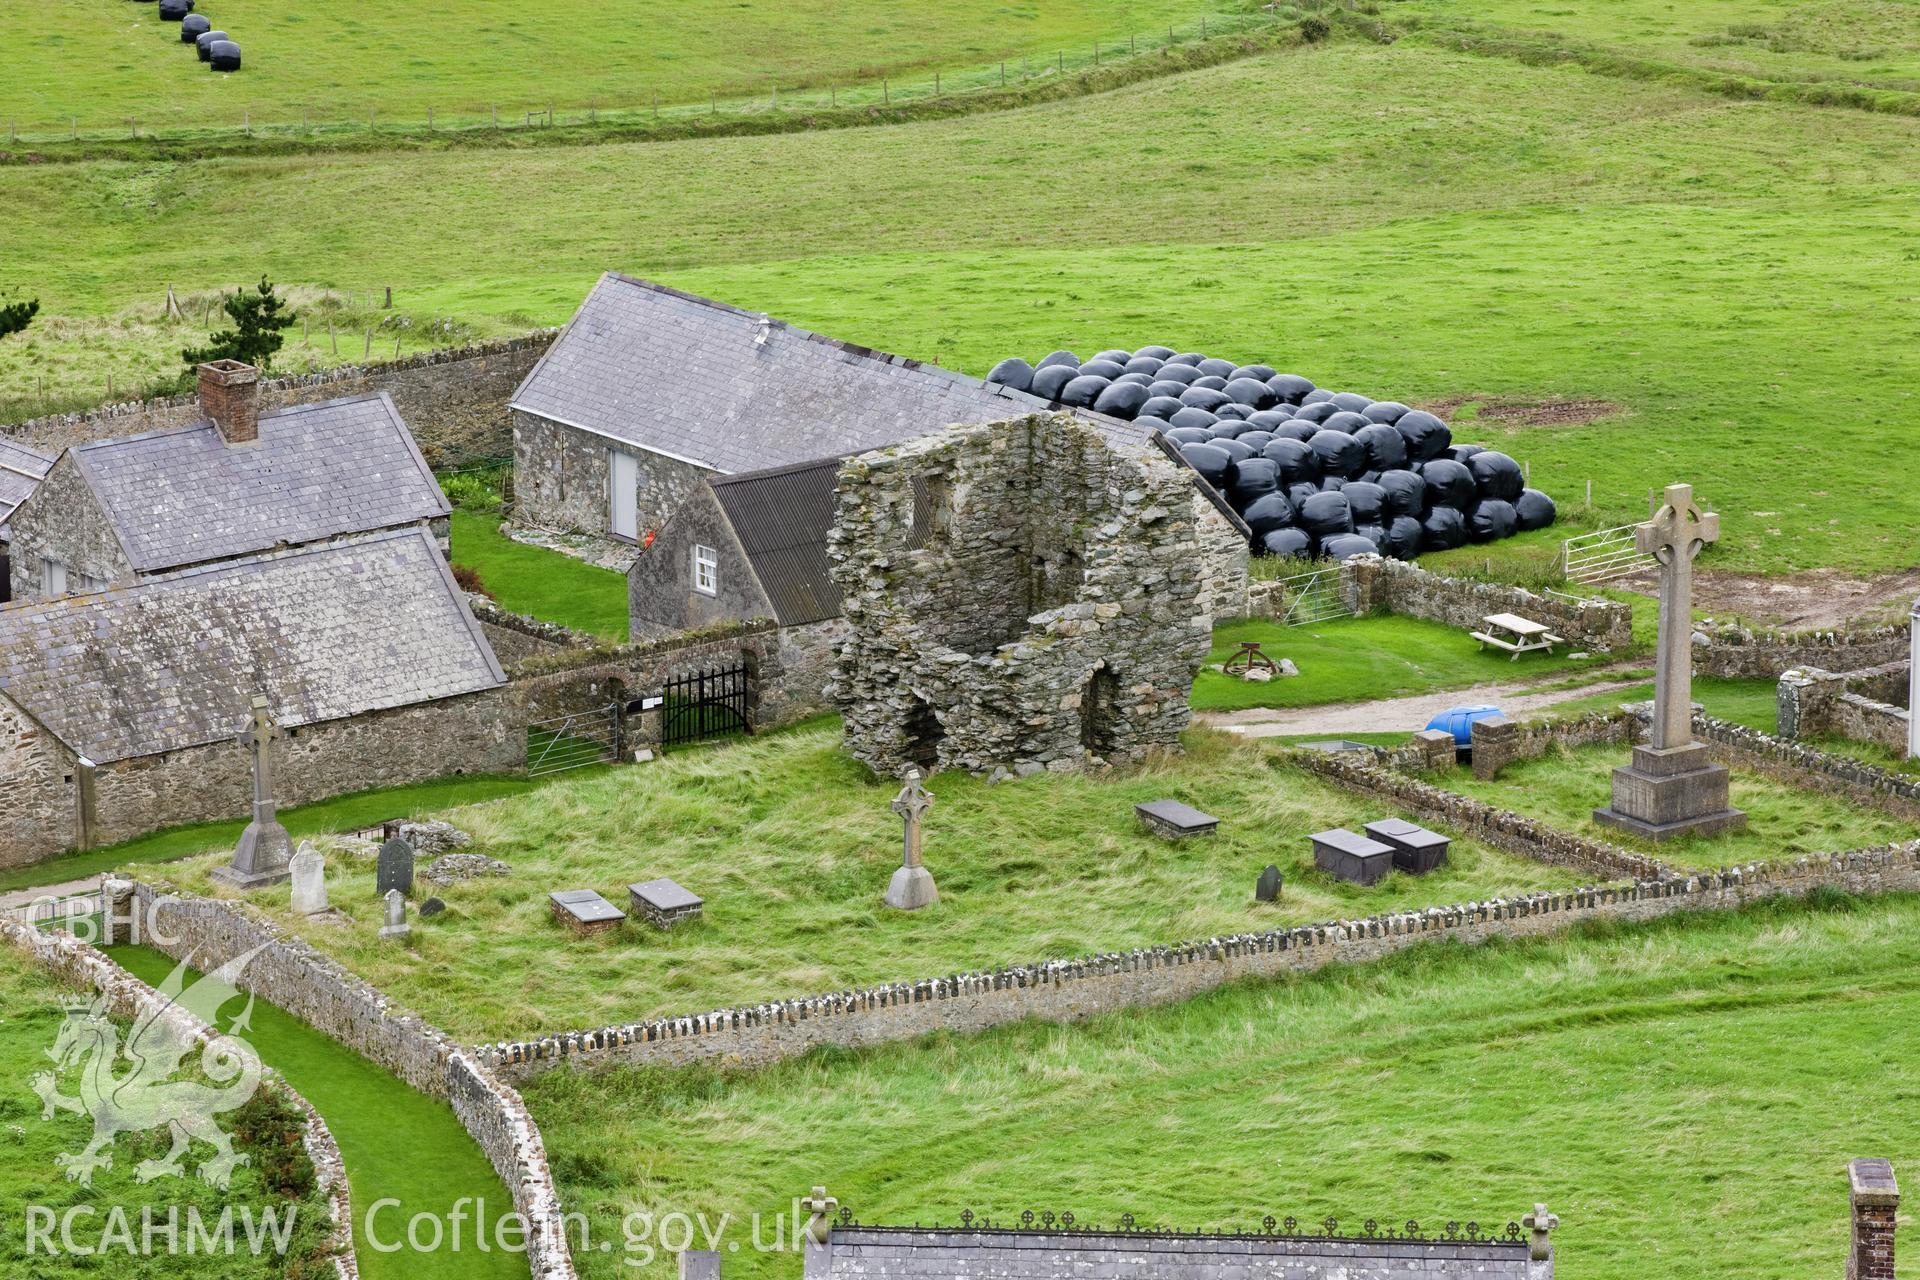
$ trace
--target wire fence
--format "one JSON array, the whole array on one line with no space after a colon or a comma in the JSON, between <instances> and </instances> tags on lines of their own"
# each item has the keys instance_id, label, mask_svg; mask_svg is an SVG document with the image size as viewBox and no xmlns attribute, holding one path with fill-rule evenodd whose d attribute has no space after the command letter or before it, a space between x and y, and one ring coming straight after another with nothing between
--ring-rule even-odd
<instances>
[{"instance_id":1,"label":"wire fence","mask_svg":"<svg viewBox=\"0 0 1920 1280\"><path fill-rule=\"evenodd\" d=\"M8 146L138 139L169 141L204 140L236 132L268 139L327 141L356 137L589 128L699 122L702 117L748 117L922 104L949 98L1032 86L1205 41L1276 30L1312 13L1355 8L1359 0L1300 0L1247 13L1206 15L1190 23L1095 40L1085 45L1014 57L961 70L784 85L770 76L761 90L738 85L709 94L704 101L669 101L642 86L633 98L620 103L543 101L470 104L444 111L428 106L424 118L387 116L376 106L359 113L242 105L218 117L195 117L183 110L165 113L157 110L107 119L81 108L52 120L7 120L3 123Z\"/></svg>"}]
</instances>

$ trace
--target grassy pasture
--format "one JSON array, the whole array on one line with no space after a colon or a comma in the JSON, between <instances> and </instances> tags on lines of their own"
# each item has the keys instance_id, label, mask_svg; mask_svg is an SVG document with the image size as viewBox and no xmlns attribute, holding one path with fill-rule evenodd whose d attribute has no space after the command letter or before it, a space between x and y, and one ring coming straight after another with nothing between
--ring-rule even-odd
<instances>
[{"instance_id":1,"label":"grassy pasture","mask_svg":"<svg viewBox=\"0 0 1920 1280\"><path fill-rule=\"evenodd\" d=\"M731 1214L741 1249L725 1265L757 1278L791 1275L796 1258L751 1249L744 1220L755 1211L772 1217L820 1182L867 1222L956 1222L962 1208L1009 1219L1025 1208L1071 1210L1084 1222L1112 1223L1123 1212L1184 1228L1255 1228L1263 1214L1360 1221L1505 1224L1544 1199L1563 1220L1554 1237L1561 1273L1587 1280L1688 1280L1706 1274L1777 1280L1842 1274L1848 1246L1847 1159L1877 1153L1910 1163L1920 1151L1920 1110L1885 1104L1920 1089L1920 902L1905 896L1864 904L1828 899L1482 949L1430 946L1381 962L1231 989L1165 1009L1117 1014L1077 1027L1028 1023L972 1037L938 1036L863 1052L821 1052L757 1072L550 1072L526 1088L566 1202L608 1239L626 1212ZM580 1258L588 1278L637 1274L618 1254ZM637 1275L671 1276L664 1256Z\"/></svg>"},{"instance_id":2,"label":"grassy pasture","mask_svg":"<svg viewBox=\"0 0 1920 1280\"><path fill-rule=\"evenodd\" d=\"M881 898L900 857L900 822L887 808L898 784L880 784L841 752L836 719L740 743L672 754L653 764L551 785L523 799L447 814L476 837L473 850L508 862L514 874L433 888L449 911L418 923L405 948L379 940L373 862L331 859L330 901L351 919L347 927L288 917L285 887L251 895L293 930L455 1035L478 1040L581 1027L938 974L1576 884L1579 875L1459 842L1447 868L1422 877L1392 876L1370 889L1335 881L1313 868L1306 834L1390 816L1379 807L1272 764L1261 748L1196 731L1186 755L1112 777L1048 776L999 785L945 772L931 782L938 801L927 822L926 855L943 900L915 914L885 910ZM703 921L662 934L639 922L593 939L572 939L549 917L548 892L591 887L625 909L627 884L668 875L707 899ZM1168 844L1144 833L1131 810L1136 802L1178 797L1224 819L1216 838ZM1252 886L1270 861L1287 877L1283 901L1256 905ZM198 893L221 893L205 876L221 858L179 865L171 878Z\"/></svg>"},{"instance_id":3,"label":"grassy pasture","mask_svg":"<svg viewBox=\"0 0 1920 1280\"><path fill-rule=\"evenodd\" d=\"M114 0L48 0L12 13L8 41L0 49L0 121L17 120L22 131L67 131L69 117L79 116L82 129L118 126L136 116L146 128L241 125L245 111L254 123L367 121L370 113L390 121L484 117L496 105L507 122L530 109L647 106L656 92L664 104L767 95L771 85L791 90L974 67L1004 59L1052 60L1061 49L1086 57L1094 40L1124 48L1129 35L1190 24L1216 7L1198 0L954 0L949 3L864 6L855 14L829 0L704 0L669 6L626 0L551 0L533 7L516 0L402 0L382 7L280 4L270 0L210 0L204 12L241 44L246 61L238 75L213 75L151 7Z\"/></svg>"},{"instance_id":4,"label":"grassy pasture","mask_svg":"<svg viewBox=\"0 0 1920 1280\"><path fill-rule=\"evenodd\" d=\"M261 268L287 281L358 289L393 283L410 312L487 332L564 320L599 269L614 266L726 298L847 338L978 372L1004 353L1165 340L1293 367L1324 383L1413 400L1603 399L1623 409L1591 425L1462 429L1531 462L1534 481L1574 508L1593 479L1597 507L1569 524L1641 518L1648 488L1691 476L1727 522L1718 565L1774 572L1831 564L1862 572L1912 565L1920 496L1883 457L1910 415L1919 346L1909 294L1920 121L1725 100L1674 88L1412 47L1347 44L1248 60L1107 95L985 117L870 130L531 152L268 158L193 164L104 162L0 169L0 211L21 264L0 288L34 288L53 317L154 311L167 283L201 289ZM60 351L0 348L0 396L23 408ZM1543 554L1562 528L1501 544L1501 555ZM154 342L151 368L169 372L188 330ZM316 340L285 363L332 359Z\"/></svg>"}]
</instances>

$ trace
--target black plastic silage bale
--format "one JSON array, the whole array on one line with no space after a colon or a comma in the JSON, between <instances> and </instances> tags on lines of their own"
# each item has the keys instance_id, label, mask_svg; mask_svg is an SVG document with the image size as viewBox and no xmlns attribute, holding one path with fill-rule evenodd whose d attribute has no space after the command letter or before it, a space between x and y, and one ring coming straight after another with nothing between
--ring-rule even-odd
<instances>
[{"instance_id":1,"label":"black plastic silage bale","mask_svg":"<svg viewBox=\"0 0 1920 1280\"><path fill-rule=\"evenodd\" d=\"M1292 439L1304 443L1310 440L1320 430L1317 424L1301 419L1292 419L1273 429L1276 438Z\"/></svg>"},{"instance_id":2,"label":"black plastic silage bale","mask_svg":"<svg viewBox=\"0 0 1920 1280\"><path fill-rule=\"evenodd\" d=\"M1478 499L1478 493L1472 474L1465 465L1446 459L1436 459L1422 465L1420 474L1426 485L1426 503L1429 508L1452 508L1463 512L1471 508Z\"/></svg>"},{"instance_id":3,"label":"black plastic silage bale","mask_svg":"<svg viewBox=\"0 0 1920 1280\"><path fill-rule=\"evenodd\" d=\"M1381 486L1376 483L1355 480L1346 485L1343 492L1347 499L1355 525L1382 525L1386 518L1385 493Z\"/></svg>"},{"instance_id":4,"label":"black plastic silage bale","mask_svg":"<svg viewBox=\"0 0 1920 1280\"><path fill-rule=\"evenodd\" d=\"M1465 515L1457 508L1449 506L1433 506L1422 520L1422 549L1433 551L1453 550L1466 544L1468 535Z\"/></svg>"},{"instance_id":5,"label":"black plastic silage bale","mask_svg":"<svg viewBox=\"0 0 1920 1280\"><path fill-rule=\"evenodd\" d=\"M1305 402L1294 410L1293 419L1310 422L1318 426L1341 411L1329 402Z\"/></svg>"},{"instance_id":6,"label":"black plastic silage bale","mask_svg":"<svg viewBox=\"0 0 1920 1280\"><path fill-rule=\"evenodd\" d=\"M231 40L216 41L210 48L208 61L212 70L219 72L230 72L240 70L242 57L240 46Z\"/></svg>"},{"instance_id":7,"label":"black plastic silage bale","mask_svg":"<svg viewBox=\"0 0 1920 1280\"><path fill-rule=\"evenodd\" d=\"M1219 377L1224 380L1237 367L1233 362L1217 358L1205 358L1200 361L1198 367L1203 375Z\"/></svg>"},{"instance_id":8,"label":"black plastic silage bale","mask_svg":"<svg viewBox=\"0 0 1920 1280\"><path fill-rule=\"evenodd\" d=\"M1551 498L1542 491L1531 488L1524 488L1520 496L1514 503L1517 528L1523 532L1545 528L1553 525L1557 514L1555 505Z\"/></svg>"},{"instance_id":9,"label":"black plastic silage bale","mask_svg":"<svg viewBox=\"0 0 1920 1280\"><path fill-rule=\"evenodd\" d=\"M1216 490L1224 493L1229 486L1234 470L1234 464L1231 454L1216 443L1190 443L1180 445L1180 455Z\"/></svg>"},{"instance_id":10,"label":"black plastic silage bale","mask_svg":"<svg viewBox=\"0 0 1920 1280\"><path fill-rule=\"evenodd\" d=\"M1325 475L1346 478L1356 477L1366 469L1367 456L1365 448L1356 438L1341 431L1323 428L1308 441L1309 447L1320 456Z\"/></svg>"},{"instance_id":11,"label":"black plastic silage bale","mask_svg":"<svg viewBox=\"0 0 1920 1280\"><path fill-rule=\"evenodd\" d=\"M1147 357L1165 362L1177 353L1172 348L1162 345L1153 344L1138 348L1133 354L1136 357Z\"/></svg>"},{"instance_id":12,"label":"black plastic silage bale","mask_svg":"<svg viewBox=\"0 0 1920 1280\"><path fill-rule=\"evenodd\" d=\"M1336 492L1324 492L1317 494L1298 508L1298 519L1300 527L1322 541L1330 537L1352 532L1354 526L1351 512L1344 494Z\"/></svg>"},{"instance_id":13,"label":"black plastic silage bale","mask_svg":"<svg viewBox=\"0 0 1920 1280\"><path fill-rule=\"evenodd\" d=\"M1215 437L1210 443L1214 447L1225 450L1236 465L1257 456L1251 448L1230 437Z\"/></svg>"},{"instance_id":14,"label":"black plastic silage bale","mask_svg":"<svg viewBox=\"0 0 1920 1280\"><path fill-rule=\"evenodd\" d=\"M1119 377L1125 372L1124 363L1097 358L1084 362L1080 367L1080 375L1098 377L1111 381Z\"/></svg>"},{"instance_id":15,"label":"black plastic silage bale","mask_svg":"<svg viewBox=\"0 0 1920 1280\"><path fill-rule=\"evenodd\" d=\"M212 30L210 20L202 15L191 13L182 19L180 39L182 43L192 44L197 42L198 36Z\"/></svg>"},{"instance_id":16,"label":"black plastic silage bale","mask_svg":"<svg viewBox=\"0 0 1920 1280\"><path fill-rule=\"evenodd\" d=\"M1487 450L1471 456L1465 464L1473 476L1479 497L1484 500L1496 500L1508 505L1519 497L1524 486L1523 471L1517 462L1509 456L1497 451Z\"/></svg>"},{"instance_id":17,"label":"black plastic silage bale","mask_svg":"<svg viewBox=\"0 0 1920 1280\"><path fill-rule=\"evenodd\" d=\"M1061 349L1050 353L1039 361L1035 366L1036 370L1050 367L1065 366L1077 369L1081 363L1079 357L1070 350Z\"/></svg>"},{"instance_id":18,"label":"black plastic silage bale","mask_svg":"<svg viewBox=\"0 0 1920 1280\"><path fill-rule=\"evenodd\" d=\"M1139 412L1144 415L1151 415L1171 419L1185 407L1176 397L1150 394L1149 398L1141 407Z\"/></svg>"},{"instance_id":19,"label":"black plastic silage bale","mask_svg":"<svg viewBox=\"0 0 1920 1280\"><path fill-rule=\"evenodd\" d=\"M1228 491L1228 497L1235 510L1243 512L1257 499L1278 494L1280 487L1280 470L1277 464L1263 457L1251 456L1244 460L1237 461L1234 479Z\"/></svg>"},{"instance_id":20,"label":"black plastic silage bale","mask_svg":"<svg viewBox=\"0 0 1920 1280\"><path fill-rule=\"evenodd\" d=\"M1290 404L1300 404L1305 396L1315 390L1315 386L1310 380L1295 374L1280 373L1267 380L1269 386L1283 402Z\"/></svg>"},{"instance_id":21,"label":"black plastic silage bale","mask_svg":"<svg viewBox=\"0 0 1920 1280\"><path fill-rule=\"evenodd\" d=\"M1353 433L1367 451L1370 469L1383 472L1405 468L1409 460L1405 440L1393 426L1374 422Z\"/></svg>"},{"instance_id":22,"label":"black plastic silage bale","mask_svg":"<svg viewBox=\"0 0 1920 1280\"><path fill-rule=\"evenodd\" d=\"M1392 516L1419 516L1425 508L1426 484L1420 475L1410 470L1400 469L1383 472L1377 482L1384 494L1386 511Z\"/></svg>"},{"instance_id":23,"label":"black plastic silage bale","mask_svg":"<svg viewBox=\"0 0 1920 1280\"><path fill-rule=\"evenodd\" d=\"M1078 364L1057 363L1050 365L1043 364L1037 368L1030 381L1029 392L1034 395L1051 402L1059 401L1066 386L1078 376Z\"/></svg>"},{"instance_id":24,"label":"black plastic silage bale","mask_svg":"<svg viewBox=\"0 0 1920 1280\"><path fill-rule=\"evenodd\" d=\"M192 10L194 6L193 0L159 0L159 17L164 21L182 21Z\"/></svg>"},{"instance_id":25,"label":"black plastic silage bale","mask_svg":"<svg viewBox=\"0 0 1920 1280\"><path fill-rule=\"evenodd\" d=\"M1352 435L1370 425L1364 417L1356 412L1348 410L1337 410L1324 418L1321 425L1326 428L1336 430Z\"/></svg>"},{"instance_id":26,"label":"black plastic silage bale","mask_svg":"<svg viewBox=\"0 0 1920 1280\"><path fill-rule=\"evenodd\" d=\"M1320 548L1322 556L1338 561L1342 561L1361 555L1378 554L1378 548L1372 539L1356 533L1344 533L1321 541Z\"/></svg>"},{"instance_id":27,"label":"black plastic silage bale","mask_svg":"<svg viewBox=\"0 0 1920 1280\"><path fill-rule=\"evenodd\" d=\"M1415 462L1425 462L1441 458L1451 444L1451 433L1446 424L1432 414L1417 410L1412 410L1398 418L1394 425L1407 443L1410 459Z\"/></svg>"},{"instance_id":28,"label":"black plastic silage bale","mask_svg":"<svg viewBox=\"0 0 1920 1280\"><path fill-rule=\"evenodd\" d=\"M1115 382L1102 391L1092 405L1094 411L1125 420L1134 419L1150 398L1146 387L1138 384Z\"/></svg>"},{"instance_id":29,"label":"black plastic silage bale","mask_svg":"<svg viewBox=\"0 0 1920 1280\"><path fill-rule=\"evenodd\" d=\"M1181 396L1182 402L1191 407L1195 407L1212 412L1217 411L1218 407L1229 402L1228 397L1218 390L1192 386Z\"/></svg>"},{"instance_id":30,"label":"black plastic silage bale","mask_svg":"<svg viewBox=\"0 0 1920 1280\"><path fill-rule=\"evenodd\" d=\"M1262 450L1263 456L1280 465L1283 485L1316 483L1325 469L1318 454L1306 442L1282 437L1270 441Z\"/></svg>"},{"instance_id":31,"label":"black plastic silage bale","mask_svg":"<svg viewBox=\"0 0 1920 1280\"><path fill-rule=\"evenodd\" d=\"M1192 427L1209 429L1217 423L1218 419L1216 415L1206 410L1184 405L1170 417L1170 421L1177 427Z\"/></svg>"},{"instance_id":32,"label":"black plastic silage bale","mask_svg":"<svg viewBox=\"0 0 1920 1280\"><path fill-rule=\"evenodd\" d=\"M1276 371L1269 366L1261 364L1253 364L1236 367L1228 376L1230 381L1242 378L1252 379L1263 383L1276 376Z\"/></svg>"},{"instance_id":33,"label":"black plastic silage bale","mask_svg":"<svg viewBox=\"0 0 1920 1280\"><path fill-rule=\"evenodd\" d=\"M1099 397L1111 384L1109 379L1081 374L1070 380L1061 391L1059 399L1064 404L1081 407L1091 407Z\"/></svg>"},{"instance_id":34,"label":"black plastic silage bale","mask_svg":"<svg viewBox=\"0 0 1920 1280\"><path fill-rule=\"evenodd\" d=\"M1363 410L1363 415L1373 422L1388 425L1395 423L1410 410L1409 406L1394 401L1375 401Z\"/></svg>"},{"instance_id":35,"label":"black plastic silage bale","mask_svg":"<svg viewBox=\"0 0 1920 1280\"><path fill-rule=\"evenodd\" d=\"M1255 410L1268 409L1277 402L1277 398L1264 381L1241 377L1228 379L1223 391L1234 401Z\"/></svg>"},{"instance_id":36,"label":"black plastic silage bale","mask_svg":"<svg viewBox=\"0 0 1920 1280\"><path fill-rule=\"evenodd\" d=\"M203 62L209 62L211 55L211 46L215 43L229 39L227 32L215 29L201 34L195 38L195 42L199 60Z\"/></svg>"},{"instance_id":37,"label":"black plastic silage bale","mask_svg":"<svg viewBox=\"0 0 1920 1280\"><path fill-rule=\"evenodd\" d=\"M1511 503L1498 499L1485 499L1476 504L1468 518L1468 530L1471 540L1478 543L1489 542L1511 537L1518 530L1515 509Z\"/></svg>"},{"instance_id":38,"label":"black plastic silage bale","mask_svg":"<svg viewBox=\"0 0 1920 1280\"><path fill-rule=\"evenodd\" d=\"M986 378L987 382L1006 386L1013 390L1022 392L1029 391L1035 370L1023 359L1012 357L1001 361L992 368Z\"/></svg>"},{"instance_id":39,"label":"black plastic silage bale","mask_svg":"<svg viewBox=\"0 0 1920 1280\"><path fill-rule=\"evenodd\" d=\"M1417 558L1423 542L1423 529L1420 519L1410 515L1395 515L1388 525L1388 553L1397 559L1410 560Z\"/></svg>"},{"instance_id":40,"label":"black plastic silage bale","mask_svg":"<svg viewBox=\"0 0 1920 1280\"><path fill-rule=\"evenodd\" d=\"M1315 550L1315 543L1311 535L1298 528L1282 528L1264 534L1259 540L1262 550L1268 555L1292 558L1311 558Z\"/></svg>"},{"instance_id":41,"label":"black plastic silage bale","mask_svg":"<svg viewBox=\"0 0 1920 1280\"><path fill-rule=\"evenodd\" d=\"M1158 358L1136 355L1125 362L1124 371L1129 374L1140 373L1151 376L1156 374L1165 362Z\"/></svg>"}]
</instances>

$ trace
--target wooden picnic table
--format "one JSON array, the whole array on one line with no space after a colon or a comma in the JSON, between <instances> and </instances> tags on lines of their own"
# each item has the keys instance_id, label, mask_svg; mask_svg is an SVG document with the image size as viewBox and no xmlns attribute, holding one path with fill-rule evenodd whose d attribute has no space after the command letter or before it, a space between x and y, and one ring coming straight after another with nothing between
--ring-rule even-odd
<instances>
[{"instance_id":1,"label":"wooden picnic table","mask_svg":"<svg viewBox=\"0 0 1920 1280\"><path fill-rule=\"evenodd\" d=\"M1479 642L1483 651L1489 645L1509 652L1513 661L1525 652L1544 651L1550 654L1554 645L1567 643L1552 632L1545 625L1511 613L1501 613L1482 617L1483 630L1470 633Z\"/></svg>"}]
</instances>

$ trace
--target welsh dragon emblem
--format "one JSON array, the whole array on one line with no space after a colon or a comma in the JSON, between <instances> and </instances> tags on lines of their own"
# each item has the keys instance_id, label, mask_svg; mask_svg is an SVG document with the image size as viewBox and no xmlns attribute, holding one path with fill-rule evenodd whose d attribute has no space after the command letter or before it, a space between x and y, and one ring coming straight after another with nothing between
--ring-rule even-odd
<instances>
[{"instance_id":1,"label":"welsh dragon emblem","mask_svg":"<svg viewBox=\"0 0 1920 1280\"><path fill-rule=\"evenodd\" d=\"M83 1151L56 1156L68 1180L90 1187L94 1170L113 1167L111 1147L120 1133L168 1128L173 1145L164 1157L140 1162L134 1173L140 1183L183 1174L183 1160L195 1139L214 1148L214 1155L196 1167L199 1177L216 1188L227 1189L234 1168L249 1163L247 1155L236 1153L214 1117L241 1107L255 1094L263 1075L260 1057L239 1034L249 1029L253 997L220 1035L214 1019L222 1007L240 994L234 983L258 951L256 947L187 986L183 961L158 988L161 1001L135 1020L122 1044L105 996L68 1002L66 1018L49 1053L56 1070L37 1073L31 1083L43 1102L42 1119L52 1119L57 1109L92 1116L94 1135ZM214 1083L174 1078L197 1048L201 1075ZM78 1067L78 1098L59 1093L61 1074ZM198 1022L215 1028L215 1035L203 1041L194 1031Z\"/></svg>"}]
</instances>

